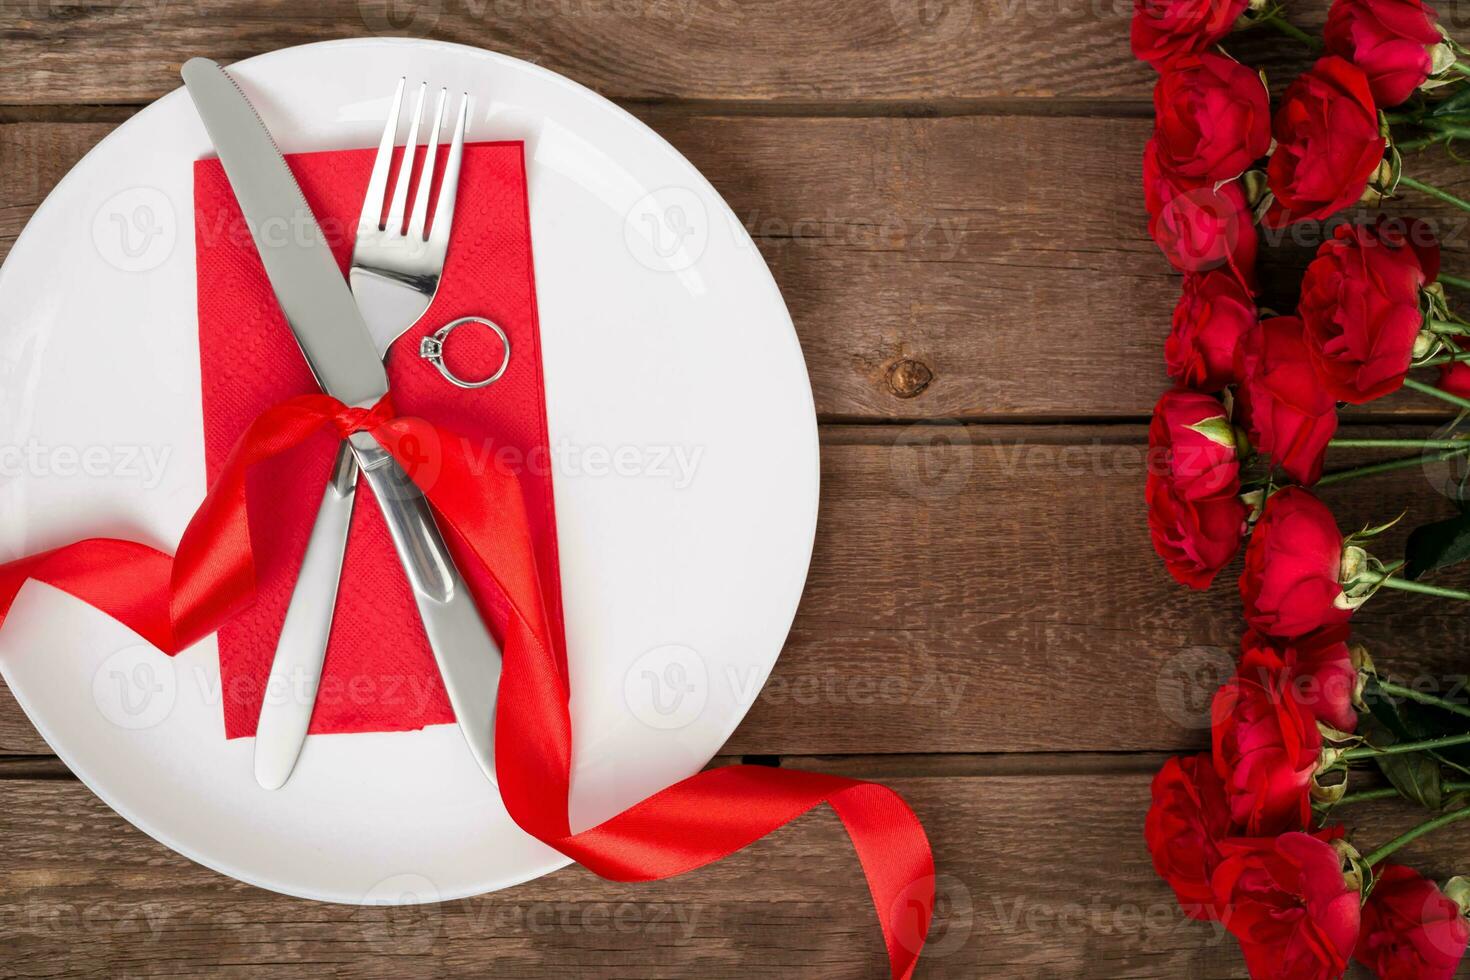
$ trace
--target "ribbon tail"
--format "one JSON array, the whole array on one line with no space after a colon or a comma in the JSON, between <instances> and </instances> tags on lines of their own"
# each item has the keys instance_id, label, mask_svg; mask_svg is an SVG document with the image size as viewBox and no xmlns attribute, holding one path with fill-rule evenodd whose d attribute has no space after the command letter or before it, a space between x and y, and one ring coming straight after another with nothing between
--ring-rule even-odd
<instances>
[{"instance_id":1,"label":"ribbon tail","mask_svg":"<svg viewBox=\"0 0 1470 980\"><path fill-rule=\"evenodd\" d=\"M255 597L255 575L244 481L251 466L296 447L345 410L340 403L326 395L307 395L283 403L260 415L238 439L220 475L186 528L175 557L135 542L109 538L94 538L0 565L0 627L25 581L40 581L68 593L114 618L164 653L172 656L213 632Z\"/></svg>"}]
</instances>

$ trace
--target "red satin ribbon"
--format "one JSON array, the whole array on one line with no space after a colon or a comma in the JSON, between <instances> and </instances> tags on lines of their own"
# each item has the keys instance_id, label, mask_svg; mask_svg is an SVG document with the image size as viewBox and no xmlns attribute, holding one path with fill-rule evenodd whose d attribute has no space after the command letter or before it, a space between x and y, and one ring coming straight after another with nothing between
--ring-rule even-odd
<instances>
[{"instance_id":1,"label":"red satin ribbon","mask_svg":"<svg viewBox=\"0 0 1470 980\"><path fill-rule=\"evenodd\" d=\"M26 580L46 582L103 611L170 656L205 637L254 598L255 581L244 479L251 466L296 447L329 422L343 435L369 431L423 488L458 554L470 556L490 573L502 601L480 603L502 613L493 624L502 639L504 662L496 716L496 760L500 793L510 815L522 829L603 877L624 882L660 879L691 871L735 852L824 802L838 813L859 856L877 911L894 979L911 977L933 913L934 869L928 841L915 815L895 792L878 784L795 770L734 766L701 772L580 833L571 833L568 815L572 738L566 664L548 629L518 478L513 472L469 459L465 441L420 419L394 417L387 397L372 410L350 409L324 394L293 398L261 414L238 441L221 475L190 522L173 557L140 544L116 539L89 539L0 566L0 626ZM423 447L434 447L434 465L424 466Z\"/></svg>"}]
</instances>

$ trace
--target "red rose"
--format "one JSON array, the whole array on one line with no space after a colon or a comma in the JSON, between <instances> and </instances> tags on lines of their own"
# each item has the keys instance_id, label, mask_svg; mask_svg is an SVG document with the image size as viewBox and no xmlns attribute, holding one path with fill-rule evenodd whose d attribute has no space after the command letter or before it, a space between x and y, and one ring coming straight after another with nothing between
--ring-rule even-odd
<instances>
[{"instance_id":1,"label":"red rose","mask_svg":"<svg viewBox=\"0 0 1470 980\"><path fill-rule=\"evenodd\" d=\"M1152 781L1152 803L1145 822L1145 838L1157 874L1169 884L1186 914L1201 921L1219 919L1211 879L1220 859L1219 842L1236 832L1229 816L1222 785L1207 754L1188 757L1171 757Z\"/></svg>"},{"instance_id":2,"label":"red rose","mask_svg":"<svg viewBox=\"0 0 1470 980\"><path fill-rule=\"evenodd\" d=\"M1150 217L1149 232L1174 267L1183 272L1200 272L1227 266L1246 285L1253 284L1258 242L1253 216L1238 180L1217 186L1209 181L1193 181L1169 171L1159 159L1159 141L1154 137L1146 146L1143 167L1145 202Z\"/></svg>"},{"instance_id":3,"label":"red rose","mask_svg":"<svg viewBox=\"0 0 1470 980\"><path fill-rule=\"evenodd\" d=\"M1330 626L1295 639L1272 638L1248 629L1243 638L1240 672L1245 672L1248 664L1252 670L1275 669L1278 663L1285 670L1284 683L1317 720L1339 731L1352 733L1357 727L1357 714L1352 702L1358 676L1348 645L1349 630L1347 626Z\"/></svg>"},{"instance_id":4,"label":"red rose","mask_svg":"<svg viewBox=\"0 0 1470 980\"><path fill-rule=\"evenodd\" d=\"M1411 363L1415 341L1424 325L1420 291L1439 275L1440 250L1427 223L1382 217L1372 224L1339 226L1309 266L1303 281L1299 309L1313 363L1323 386L1337 399L1359 405L1400 389Z\"/></svg>"},{"instance_id":5,"label":"red rose","mask_svg":"<svg viewBox=\"0 0 1470 980\"><path fill-rule=\"evenodd\" d=\"M1182 384L1200 391L1216 391L1235 382L1235 353L1241 338L1257 321L1256 306L1249 292L1234 275L1221 270L1185 275L1182 294L1174 310L1171 331L1165 345L1166 366L1170 376Z\"/></svg>"},{"instance_id":6,"label":"red rose","mask_svg":"<svg viewBox=\"0 0 1470 980\"><path fill-rule=\"evenodd\" d=\"M1307 828L1311 816L1310 785L1320 760L1322 741L1314 715L1298 697L1285 662L1268 646L1248 650L1234 677L1217 691L1212 707L1213 761L1222 780L1232 821L1251 837Z\"/></svg>"},{"instance_id":7,"label":"red rose","mask_svg":"<svg viewBox=\"0 0 1470 980\"><path fill-rule=\"evenodd\" d=\"M1350 619L1351 611L1335 604L1343 592L1339 581L1344 543L1330 510L1309 492L1292 486L1270 496L1251 536L1240 581L1246 620L1251 627L1269 636L1288 638L1303 636L1325 626L1339 625Z\"/></svg>"},{"instance_id":8,"label":"red rose","mask_svg":"<svg viewBox=\"0 0 1470 980\"><path fill-rule=\"evenodd\" d=\"M1151 534L1154 546L1177 581L1195 588L1207 588L1220 568L1234 557L1243 534L1246 508L1239 498L1239 465L1233 429L1220 402L1212 396L1179 388L1166 393L1156 405L1150 432L1149 471L1146 490Z\"/></svg>"},{"instance_id":9,"label":"red rose","mask_svg":"<svg viewBox=\"0 0 1470 980\"><path fill-rule=\"evenodd\" d=\"M1436 27L1437 13L1419 0L1334 0L1323 32L1327 52L1348 59L1366 74L1376 104L1384 109L1405 102L1433 71L1432 48L1444 40Z\"/></svg>"},{"instance_id":10,"label":"red rose","mask_svg":"<svg viewBox=\"0 0 1470 980\"><path fill-rule=\"evenodd\" d=\"M1301 220L1326 218L1361 199L1382 159L1387 144L1380 131L1377 110L1365 74L1343 58L1327 56L1287 88L1272 127L1278 144L1267 167L1268 183L1275 197L1265 220L1275 228Z\"/></svg>"},{"instance_id":11,"label":"red rose","mask_svg":"<svg viewBox=\"0 0 1470 980\"><path fill-rule=\"evenodd\" d=\"M1442 390L1462 398L1470 398L1470 363L1464 362L1453 362L1441 366L1437 386Z\"/></svg>"},{"instance_id":12,"label":"red rose","mask_svg":"<svg viewBox=\"0 0 1470 980\"><path fill-rule=\"evenodd\" d=\"M1224 495L1235 496L1239 490L1239 463L1233 429L1219 400L1210 395L1177 388L1164 394L1156 404L1149 432L1149 469L1163 476L1177 495L1189 501Z\"/></svg>"},{"instance_id":13,"label":"red rose","mask_svg":"<svg viewBox=\"0 0 1470 980\"><path fill-rule=\"evenodd\" d=\"M1313 367L1301 320L1295 317L1278 317L1261 321L1243 336L1237 351L1236 375L1242 380L1237 391L1236 417L1248 432L1252 446L1299 483L1310 485L1320 478L1327 448L1338 427L1336 404L1331 394L1324 389Z\"/></svg>"},{"instance_id":14,"label":"red rose","mask_svg":"<svg viewBox=\"0 0 1470 980\"><path fill-rule=\"evenodd\" d=\"M1178 57L1163 69L1154 89L1155 131L1160 165L1185 178L1215 182L1235 178L1269 150L1271 137L1269 96L1259 73L1222 54L1206 52Z\"/></svg>"},{"instance_id":15,"label":"red rose","mask_svg":"<svg viewBox=\"0 0 1470 980\"><path fill-rule=\"evenodd\" d=\"M1374 887L1362 911L1362 928L1354 956L1383 980L1452 980L1470 941L1470 926L1458 904L1445 896L1437 886L1408 867L1382 864L1377 870Z\"/></svg>"},{"instance_id":16,"label":"red rose","mask_svg":"<svg viewBox=\"0 0 1470 980\"><path fill-rule=\"evenodd\" d=\"M1171 576L1180 583L1194 589L1207 589L1217 574L1236 555L1243 537L1248 510L1237 496L1225 495L1199 500L1188 500L1176 495L1163 474L1150 473L1147 478L1146 497L1151 538L1155 550L1163 560Z\"/></svg>"},{"instance_id":17,"label":"red rose","mask_svg":"<svg viewBox=\"0 0 1470 980\"><path fill-rule=\"evenodd\" d=\"M1260 980L1335 980L1345 972L1360 929L1360 890L1343 871L1343 860L1335 846L1317 836L1296 832L1265 839L1235 839L1222 843L1222 861L1213 878L1217 899L1227 907L1221 919L1241 945L1251 977Z\"/></svg>"},{"instance_id":18,"label":"red rose","mask_svg":"<svg viewBox=\"0 0 1470 980\"><path fill-rule=\"evenodd\" d=\"M1135 9L1131 30L1132 49L1137 58L1159 69L1175 55L1200 51L1213 45L1228 33L1248 6L1248 0L1135 0Z\"/></svg>"}]
</instances>

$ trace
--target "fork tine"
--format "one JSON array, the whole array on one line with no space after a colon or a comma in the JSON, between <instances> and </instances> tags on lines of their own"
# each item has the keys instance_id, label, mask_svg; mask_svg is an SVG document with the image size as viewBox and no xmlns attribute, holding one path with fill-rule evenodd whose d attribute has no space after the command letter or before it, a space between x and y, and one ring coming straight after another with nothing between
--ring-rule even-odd
<instances>
[{"instance_id":1,"label":"fork tine","mask_svg":"<svg viewBox=\"0 0 1470 980\"><path fill-rule=\"evenodd\" d=\"M393 192L393 196L388 215L386 229L391 235L401 235L403 231L404 219L414 160L416 155L418 136L427 87L426 83L421 83Z\"/></svg>"},{"instance_id":2,"label":"fork tine","mask_svg":"<svg viewBox=\"0 0 1470 980\"><path fill-rule=\"evenodd\" d=\"M433 122L426 139L426 153L417 190L414 197L413 209L408 231L409 236L418 240L426 240L425 228L427 217L428 205L447 98L447 89L441 88L438 98Z\"/></svg>"},{"instance_id":3,"label":"fork tine","mask_svg":"<svg viewBox=\"0 0 1470 980\"><path fill-rule=\"evenodd\" d=\"M381 219L386 199L387 184L406 79L400 78L396 88L391 109L387 119L374 162L359 218L358 237L362 238L371 233L381 230Z\"/></svg>"},{"instance_id":4,"label":"fork tine","mask_svg":"<svg viewBox=\"0 0 1470 980\"><path fill-rule=\"evenodd\" d=\"M437 249L447 248L457 193L470 101L469 93L463 93L454 132L448 152L443 179L428 240Z\"/></svg>"}]
</instances>

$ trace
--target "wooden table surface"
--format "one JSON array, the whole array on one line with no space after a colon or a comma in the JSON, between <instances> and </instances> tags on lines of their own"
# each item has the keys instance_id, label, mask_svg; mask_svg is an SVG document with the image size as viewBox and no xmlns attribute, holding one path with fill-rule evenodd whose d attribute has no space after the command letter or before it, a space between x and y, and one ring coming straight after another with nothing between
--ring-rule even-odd
<instances>
[{"instance_id":1,"label":"wooden table surface","mask_svg":"<svg viewBox=\"0 0 1470 980\"><path fill-rule=\"evenodd\" d=\"M1165 385L1160 352L1178 282L1144 232L1138 160L1150 127L1152 73L1129 56L1127 0L271 0L0 0L0 255L65 171L122 120L176 85L181 61L202 53L226 63L278 47L336 37L399 33L462 42L533 60L614 98L668 138L709 177L756 239L787 299L807 358L821 421L823 500L814 563L794 631L769 684L721 757L882 778L907 796L929 830L940 872L938 917L919 977L1234 977L1244 972L1231 940L1181 916L1141 845L1150 776L1168 754L1204 747L1208 698L1230 667L1240 628L1233 570L1207 595L1175 587L1152 556L1144 527L1142 462L1149 409ZM640 887L609 884L575 868L493 895L421 909L360 909L291 900L229 880L170 852L124 822L71 776L0 688L0 975L485 975L499 977L883 977L886 959L860 872L836 818L822 810L706 871ZM1397 597L1364 609L1359 632L1380 661L1443 675L1461 665L1466 620L1430 600ZM1424 513L1441 508L1414 473L1335 487L1329 498L1345 527L1386 516L1405 495ZM1354 415L1355 431L1427 432L1432 406L1397 398ZM1290 44L1262 36L1231 45L1280 85L1303 64ZM1434 874L1470 872L1470 834L1447 832L1412 858ZM1470 276L1464 224L1442 209L1422 208L1451 229L1447 270ZM1416 163L1415 175L1465 194L1464 171L1445 161ZM1378 837L1408 814L1364 809L1360 824ZM1296 23L1320 26L1326 0L1291 4Z\"/></svg>"}]
</instances>

